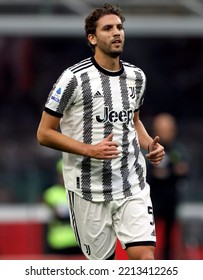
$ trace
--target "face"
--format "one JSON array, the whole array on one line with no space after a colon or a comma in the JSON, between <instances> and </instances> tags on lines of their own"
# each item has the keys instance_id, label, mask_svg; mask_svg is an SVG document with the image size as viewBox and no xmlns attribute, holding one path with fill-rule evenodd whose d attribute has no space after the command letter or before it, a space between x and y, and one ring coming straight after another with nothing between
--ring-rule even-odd
<instances>
[{"instance_id":1,"label":"face","mask_svg":"<svg viewBox=\"0 0 203 280\"><path fill-rule=\"evenodd\" d=\"M112 57L117 57L123 52L124 42L125 37L124 34L124 30L123 25L119 17L115 15L105 15L98 20L96 30L96 34L89 34L88 38L91 44L95 46L95 53L99 52Z\"/></svg>"},{"instance_id":2,"label":"face","mask_svg":"<svg viewBox=\"0 0 203 280\"><path fill-rule=\"evenodd\" d=\"M172 141L173 141L176 136L176 125L173 119L170 117L166 115L167 116L159 116L155 119L154 124L154 128L156 135L159 135L161 140L161 142L166 144L171 142Z\"/></svg>"}]
</instances>

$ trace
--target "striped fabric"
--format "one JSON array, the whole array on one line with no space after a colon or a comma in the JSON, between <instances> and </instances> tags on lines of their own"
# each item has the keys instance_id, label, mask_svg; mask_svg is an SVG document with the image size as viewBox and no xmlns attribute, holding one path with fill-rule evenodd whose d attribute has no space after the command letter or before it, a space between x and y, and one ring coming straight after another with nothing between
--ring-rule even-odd
<instances>
[{"instance_id":1,"label":"striped fabric","mask_svg":"<svg viewBox=\"0 0 203 280\"><path fill-rule=\"evenodd\" d=\"M118 141L120 153L118 159L108 160L100 160L67 153L63 153L64 164L63 169L65 185L68 190L75 192L86 200L95 201L109 201L130 196L138 192L145 187L146 183L145 178L146 169L145 160L141 153L137 136L133 123L133 115L134 111L138 111L143 104L146 79L142 70L131 64L121 61L121 69L116 72L111 72L100 67L93 57L84 60L65 70L54 85L48 97L45 107L45 111L55 116L61 117L61 132L79 141L91 144L95 144L101 141L111 133L114 133L114 141Z\"/></svg>"}]
</instances>

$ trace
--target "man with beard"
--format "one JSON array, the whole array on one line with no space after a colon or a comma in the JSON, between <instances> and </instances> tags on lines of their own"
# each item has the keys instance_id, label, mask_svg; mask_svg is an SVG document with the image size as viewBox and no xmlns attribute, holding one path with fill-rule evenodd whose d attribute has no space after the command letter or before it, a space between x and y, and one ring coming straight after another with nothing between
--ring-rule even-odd
<instances>
[{"instance_id":1,"label":"man with beard","mask_svg":"<svg viewBox=\"0 0 203 280\"><path fill-rule=\"evenodd\" d=\"M37 135L39 144L62 151L63 155L63 173L70 209L72 225L79 244L85 256L89 259L115 259L116 240L119 240L128 255L129 259L154 259L154 250L156 239L153 211L149 191L149 186L146 181L146 163L139 147L149 151L145 157L153 164L158 165L164 156L164 149L159 143L159 137L151 138L145 129L139 117L139 110L143 103L146 78L142 70L131 64L120 60L120 56L123 51L125 37L123 24L125 20L118 8L106 3L103 7L94 9L85 19L86 38L93 51L93 56L82 61L70 67L63 72L51 91L46 103L39 126ZM60 122L60 131L57 130Z\"/></svg>"}]
</instances>

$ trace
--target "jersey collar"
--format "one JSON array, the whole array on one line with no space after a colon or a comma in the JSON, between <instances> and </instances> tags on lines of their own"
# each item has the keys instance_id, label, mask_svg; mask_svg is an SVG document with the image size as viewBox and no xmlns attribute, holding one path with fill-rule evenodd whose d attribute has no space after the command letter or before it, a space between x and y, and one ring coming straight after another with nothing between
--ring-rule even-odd
<instances>
[{"instance_id":1,"label":"jersey collar","mask_svg":"<svg viewBox=\"0 0 203 280\"><path fill-rule=\"evenodd\" d=\"M120 69L117 71L110 71L106 69L101 67L96 61L94 57L91 58L92 62L97 69L104 74L110 76L120 76L123 72L124 70L122 62L121 64L121 69Z\"/></svg>"}]
</instances>

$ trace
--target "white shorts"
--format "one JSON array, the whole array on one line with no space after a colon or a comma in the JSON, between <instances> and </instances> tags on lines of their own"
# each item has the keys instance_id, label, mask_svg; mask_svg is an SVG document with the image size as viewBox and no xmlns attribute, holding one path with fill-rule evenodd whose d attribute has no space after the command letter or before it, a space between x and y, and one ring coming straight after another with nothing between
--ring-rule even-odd
<instances>
[{"instance_id":1,"label":"white shorts","mask_svg":"<svg viewBox=\"0 0 203 280\"><path fill-rule=\"evenodd\" d=\"M85 200L73 192L68 192L68 196L71 221L78 243L87 259L98 260L112 259L115 253L117 237L124 249L132 246L149 245L155 246L156 242L155 227L151 199L149 193L149 187L147 186L137 194L133 196L124 199L107 202L93 202Z\"/></svg>"}]
</instances>

